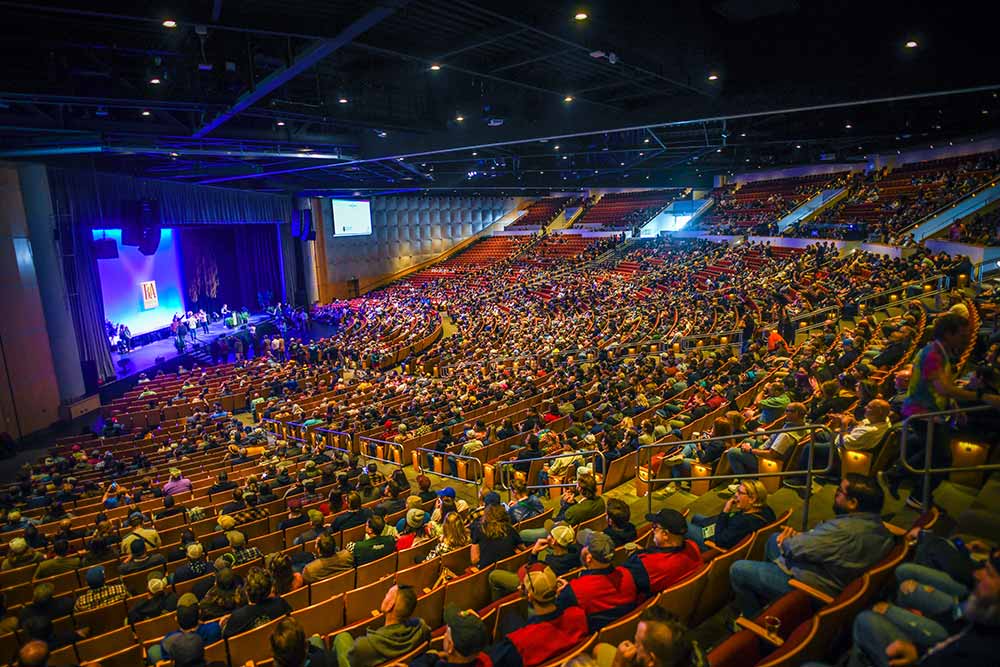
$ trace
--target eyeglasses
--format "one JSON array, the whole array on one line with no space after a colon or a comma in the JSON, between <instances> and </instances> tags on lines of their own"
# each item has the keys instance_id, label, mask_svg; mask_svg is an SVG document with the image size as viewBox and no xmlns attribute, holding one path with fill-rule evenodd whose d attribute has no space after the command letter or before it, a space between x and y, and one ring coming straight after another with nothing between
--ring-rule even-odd
<instances>
[{"instance_id":1,"label":"eyeglasses","mask_svg":"<svg viewBox=\"0 0 1000 667\"><path fill-rule=\"evenodd\" d=\"M740 487L735 491L735 495L745 496L748 495L744 488Z\"/></svg>"}]
</instances>

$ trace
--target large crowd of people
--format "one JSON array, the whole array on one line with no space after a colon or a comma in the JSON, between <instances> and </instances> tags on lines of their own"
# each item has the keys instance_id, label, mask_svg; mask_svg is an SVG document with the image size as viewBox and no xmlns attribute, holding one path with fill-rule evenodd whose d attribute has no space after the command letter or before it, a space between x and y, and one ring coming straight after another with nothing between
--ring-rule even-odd
<instances>
[{"instance_id":1,"label":"large crowd of people","mask_svg":"<svg viewBox=\"0 0 1000 667\"><path fill-rule=\"evenodd\" d=\"M898 541L881 522L886 497L909 491L906 503L921 512L944 476L931 475L929 489L904 466L890 466L879 476L839 472L839 451L875 452L892 422L959 404L1000 405L990 372L960 381L962 366L996 366L997 350L977 348L978 311L993 294L945 293L939 313L922 299L928 279L963 271L962 259L921 249L902 259L862 252L841 255L828 243L788 252L763 244L661 239L623 243L617 238L601 242L600 261L534 261L537 246L475 273L474 279L394 284L359 298L315 307L310 317L331 327L328 337L219 365L148 380L97 435L59 444L2 493L3 572L16 572L0 597L0 622L21 665L43 665L53 653L88 642L82 621L109 607L134 631L156 618L163 634L144 641L143 660L187 666L214 662L215 647L251 631L268 633L256 658L284 666L411 664L547 665L622 618L635 616L634 639L592 648L601 666L711 664L711 646L702 646L668 608L650 602L697 573L706 561L778 521L758 473L766 460L805 473L804 431L757 432L823 422L830 430L812 433L824 483L834 488L833 517L800 532L786 526L768 538L762 559L738 559L728 573L735 609L750 622L800 582L831 598L891 554ZM896 602L858 616L854 630L854 664L936 664L946 656L980 665L1000 624L1000 556L985 542L967 545L961 564L918 547L914 561L899 566ZM636 453L660 477L678 480L661 491L668 497L690 488L694 468L737 476L716 489L727 499L717 516L689 516L665 506L640 518L603 483L615 463ZM442 564L425 590L400 580L386 580L384 595L358 626L331 618L320 623L300 611L333 599L324 584L421 549L417 564ZM499 445L497 459L515 457L507 504L502 502L501 476L475 496L455 492L461 481L433 483L434 473L461 479L460 463ZM908 450L911 464L922 464L927 430L934 431L933 465L948 466L956 425L919 420ZM443 607L435 590L484 573L475 608ZM980 435L997 431L993 413L972 413L969 427ZM502 633L487 621L516 599L519 614L505 614ZM536 489L561 480L565 492L552 500ZM140 423L126 417L136 410L165 417ZM390 459L392 447L406 448L415 458ZM322 434L353 434L346 447ZM806 480L790 476L785 484L800 493ZM939 539L918 531L921 546ZM166 410L187 410L172 420Z\"/></svg>"}]
</instances>

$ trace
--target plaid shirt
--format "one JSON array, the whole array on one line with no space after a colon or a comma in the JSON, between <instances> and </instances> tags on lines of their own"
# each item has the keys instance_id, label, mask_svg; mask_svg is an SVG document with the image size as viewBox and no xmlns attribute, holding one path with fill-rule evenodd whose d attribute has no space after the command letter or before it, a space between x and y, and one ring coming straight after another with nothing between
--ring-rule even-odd
<instances>
[{"instance_id":1,"label":"plaid shirt","mask_svg":"<svg viewBox=\"0 0 1000 667\"><path fill-rule=\"evenodd\" d=\"M262 558L262 552L255 546L247 547L235 548L232 552L235 558L235 562L234 565L238 565Z\"/></svg>"},{"instance_id":2,"label":"plaid shirt","mask_svg":"<svg viewBox=\"0 0 1000 667\"><path fill-rule=\"evenodd\" d=\"M265 509L260 507L249 507L236 513L233 517L238 524L244 524L268 518L270 513Z\"/></svg>"},{"instance_id":3,"label":"plaid shirt","mask_svg":"<svg viewBox=\"0 0 1000 667\"><path fill-rule=\"evenodd\" d=\"M116 603L125 599L128 595L127 591L123 584L119 583L105 585L105 586L95 589L91 589L87 591L77 599L74 608L75 611L84 611L110 605Z\"/></svg>"}]
</instances>

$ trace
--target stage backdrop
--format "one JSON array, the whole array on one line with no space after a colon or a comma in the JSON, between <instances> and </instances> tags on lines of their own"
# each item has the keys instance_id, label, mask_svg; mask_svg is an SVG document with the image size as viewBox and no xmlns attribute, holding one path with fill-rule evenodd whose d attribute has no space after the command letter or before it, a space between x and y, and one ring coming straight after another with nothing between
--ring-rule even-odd
<instances>
[{"instance_id":1,"label":"stage backdrop","mask_svg":"<svg viewBox=\"0 0 1000 667\"><path fill-rule=\"evenodd\" d=\"M268 224L231 225L177 228L183 269L184 300L189 309L204 309L209 312L216 311L225 303L232 309L246 307L252 311L261 309L261 296L267 305L282 300L282 275L280 263L277 226Z\"/></svg>"},{"instance_id":2,"label":"stage backdrop","mask_svg":"<svg viewBox=\"0 0 1000 667\"><path fill-rule=\"evenodd\" d=\"M121 229L93 229L93 238L98 239L106 236L115 240L118 245L119 258L96 260L100 277L105 317L115 324L126 323L134 336L159 329L169 325L174 314L184 312L183 290L175 229L161 229L160 243L156 252L149 256L141 254L137 247L121 245Z\"/></svg>"}]
</instances>

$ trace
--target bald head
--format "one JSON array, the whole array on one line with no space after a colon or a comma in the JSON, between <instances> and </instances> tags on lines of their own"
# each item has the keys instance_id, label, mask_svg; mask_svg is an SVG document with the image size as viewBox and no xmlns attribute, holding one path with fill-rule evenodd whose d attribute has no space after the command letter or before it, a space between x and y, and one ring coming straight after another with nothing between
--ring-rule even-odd
<instances>
[{"instance_id":1,"label":"bald head","mask_svg":"<svg viewBox=\"0 0 1000 667\"><path fill-rule=\"evenodd\" d=\"M890 414L891 408L889 403L882 399L874 399L867 404L865 411L865 415L869 420L873 424L884 422Z\"/></svg>"},{"instance_id":2,"label":"bald head","mask_svg":"<svg viewBox=\"0 0 1000 667\"><path fill-rule=\"evenodd\" d=\"M22 646L18 653L19 663L22 667L44 667L47 663L49 655L49 649L45 642L38 640L32 640Z\"/></svg>"}]
</instances>

